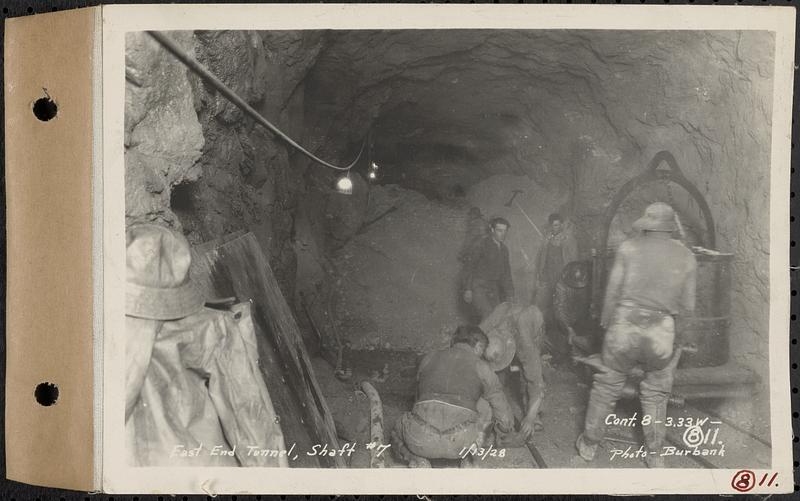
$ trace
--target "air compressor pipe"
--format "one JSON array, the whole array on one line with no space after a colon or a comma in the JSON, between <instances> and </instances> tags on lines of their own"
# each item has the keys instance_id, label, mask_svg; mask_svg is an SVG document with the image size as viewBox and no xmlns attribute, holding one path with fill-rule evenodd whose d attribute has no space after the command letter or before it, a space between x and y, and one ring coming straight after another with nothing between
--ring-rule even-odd
<instances>
[{"instance_id":1,"label":"air compressor pipe","mask_svg":"<svg viewBox=\"0 0 800 501\"><path fill-rule=\"evenodd\" d=\"M319 158L296 142L261 115L209 70L179 47L168 35L158 31L148 31L146 32L176 58L206 82L213 87L232 103L257 122L279 138L313 161L328 168L340 171L348 171L355 166L360 159L365 147L366 141L362 143L360 150L355 160L346 167L336 166Z\"/></svg>"}]
</instances>

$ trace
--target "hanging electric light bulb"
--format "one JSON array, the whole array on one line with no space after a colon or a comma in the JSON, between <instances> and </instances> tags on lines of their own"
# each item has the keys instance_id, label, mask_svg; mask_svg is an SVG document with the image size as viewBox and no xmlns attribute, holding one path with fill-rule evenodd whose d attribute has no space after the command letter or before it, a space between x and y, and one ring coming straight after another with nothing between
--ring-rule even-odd
<instances>
[{"instance_id":1,"label":"hanging electric light bulb","mask_svg":"<svg viewBox=\"0 0 800 501\"><path fill-rule=\"evenodd\" d=\"M353 185L352 181L349 177L349 170L345 175L339 178L336 183L336 190L340 193L348 195L352 194L353 189Z\"/></svg>"},{"instance_id":2,"label":"hanging electric light bulb","mask_svg":"<svg viewBox=\"0 0 800 501\"><path fill-rule=\"evenodd\" d=\"M370 163L370 166L367 173L367 177L369 181L376 181L378 178L378 172L379 166L374 161Z\"/></svg>"}]
</instances>

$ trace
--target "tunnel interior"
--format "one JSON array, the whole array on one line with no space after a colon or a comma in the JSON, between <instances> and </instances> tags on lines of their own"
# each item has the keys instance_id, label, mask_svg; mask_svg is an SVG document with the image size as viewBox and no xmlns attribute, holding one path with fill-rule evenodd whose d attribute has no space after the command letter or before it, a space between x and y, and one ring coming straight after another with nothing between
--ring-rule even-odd
<instances>
[{"instance_id":1,"label":"tunnel interior","mask_svg":"<svg viewBox=\"0 0 800 501\"><path fill-rule=\"evenodd\" d=\"M315 163L244 116L243 112L170 56L143 32L126 35L126 221L157 221L180 229L194 245L240 230L254 232L301 326L309 330L300 301L324 309L339 343L345 343L366 376L378 382L399 407L408 405L415 355L446 346L454 329L466 319L458 293L458 252L463 242L468 208L477 206L486 217L503 216L512 224L506 241L518 300L530 304L536 287L532 264L547 232L548 214L560 212L577 241L580 259L589 259L601 249L605 211L622 185L643 172L658 151L667 150L707 202L716 222L716 251L733 254L729 335L731 360L751 366L768 386L769 270L769 174L774 38L766 31L478 30L251 31L173 32L169 35L266 118L318 157L337 165L350 164L364 144L364 153L350 173L354 193L344 196L333 188L340 173ZM614 247L631 234L631 224L651 201L665 201L676 209L690 246L704 241L707 232L698 203L682 188L666 182L654 182L626 197L610 227L608 245ZM747 425L755 435L769 436L768 405L723 400L712 402L714 410ZM572 376L552 370L550 399L565 387L585 397L586 388ZM574 435L582 411L574 403L560 401L561 411L576 415L575 424L552 426L552 434ZM338 380L321 384L336 402ZM363 417L353 417L344 427L363 431ZM378 166L375 180L367 178L372 162ZM321 363L318 378L332 371Z\"/></svg>"}]
</instances>

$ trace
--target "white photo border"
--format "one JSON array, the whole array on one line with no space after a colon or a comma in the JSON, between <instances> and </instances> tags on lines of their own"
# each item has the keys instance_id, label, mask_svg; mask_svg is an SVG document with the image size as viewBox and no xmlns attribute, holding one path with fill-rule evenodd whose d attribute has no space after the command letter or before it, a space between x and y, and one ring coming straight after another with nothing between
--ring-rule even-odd
<instances>
[{"instance_id":1,"label":"white photo border","mask_svg":"<svg viewBox=\"0 0 800 501\"><path fill-rule=\"evenodd\" d=\"M769 357L772 459L770 472L777 472L778 485L752 488L750 494L790 493L793 485L790 379L789 368L789 198L792 91L794 67L795 10L789 7L708 6L518 5L286 4L228 5L118 5L102 7L102 165L96 179L102 179L102 197L96 197L95 208L102 216L102 254L96 263L102 274L102 355L102 383L96 389L102 408L102 454L99 475L107 493L288 494L696 494L705 493L736 494L730 483L736 470L720 469L469 469L292 469L191 467L179 468L155 468L129 467L125 461L124 380L125 192L124 178L125 32L149 30L204 30L447 29L726 30L762 30L775 32L774 76L770 194L770 292Z\"/></svg>"}]
</instances>

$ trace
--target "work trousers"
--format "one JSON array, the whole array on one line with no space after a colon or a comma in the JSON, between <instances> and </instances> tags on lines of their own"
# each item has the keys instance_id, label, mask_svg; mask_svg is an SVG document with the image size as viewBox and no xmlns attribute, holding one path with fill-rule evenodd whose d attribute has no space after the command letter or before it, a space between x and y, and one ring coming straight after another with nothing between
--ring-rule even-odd
<instances>
[{"instance_id":1,"label":"work trousers","mask_svg":"<svg viewBox=\"0 0 800 501\"><path fill-rule=\"evenodd\" d=\"M500 302L500 296L499 285L497 281L487 280L482 280L474 279L472 286L472 306L480 321L488 317Z\"/></svg>"},{"instance_id":2,"label":"work trousers","mask_svg":"<svg viewBox=\"0 0 800 501\"><path fill-rule=\"evenodd\" d=\"M666 418L667 401L673 385L674 368L669 365L673 351L674 331L674 318L666 313L629 306L618 306L613 323L606 334L602 350L602 362L608 371L595 373L586 416L584 437L589 444L596 444L605 437L607 415L612 413L626 383L629 374L638 366L644 370L644 377L639 386L639 393L643 415L650 415L650 423L642 428L648 452L660 453L665 433L664 422Z\"/></svg>"},{"instance_id":3,"label":"work trousers","mask_svg":"<svg viewBox=\"0 0 800 501\"><path fill-rule=\"evenodd\" d=\"M462 450L471 446L482 447L486 430L491 422L492 414L491 408L486 400L480 399L477 404L478 412L443 402L432 400L416 403L412 411L402 414L392 433L392 441L396 451L407 463L416 456L428 459L463 459Z\"/></svg>"},{"instance_id":4,"label":"work trousers","mask_svg":"<svg viewBox=\"0 0 800 501\"><path fill-rule=\"evenodd\" d=\"M566 334L561 332L560 327L555 319L553 308L553 296L555 289L555 284L541 279L537 286L537 290L535 298L535 303L543 315L544 325L544 336L543 343L545 351L558 361L569 357L570 351Z\"/></svg>"},{"instance_id":5,"label":"work trousers","mask_svg":"<svg viewBox=\"0 0 800 501\"><path fill-rule=\"evenodd\" d=\"M548 316L551 316L551 312L553 303L553 295L555 291L555 283L550 283L542 279L540 279L536 286L536 293L534 302L543 315L546 321L548 320Z\"/></svg>"},{"instance_id":6,"label":"work trousers","mask_svg":"<svg viewBox=\"0 0 800 501\"><path fill-rule=\"evenodd\" d=\"M517 346L516 357L522 367L523 376L525 381L527 402L523 402L526 407L536 400L543 397L545 385L542 372L541 351L543 332L543 320L540 312L535 307L528 307L521 312L517 320L517 327L514 338Z\"/></svg>"}]
</instances>

